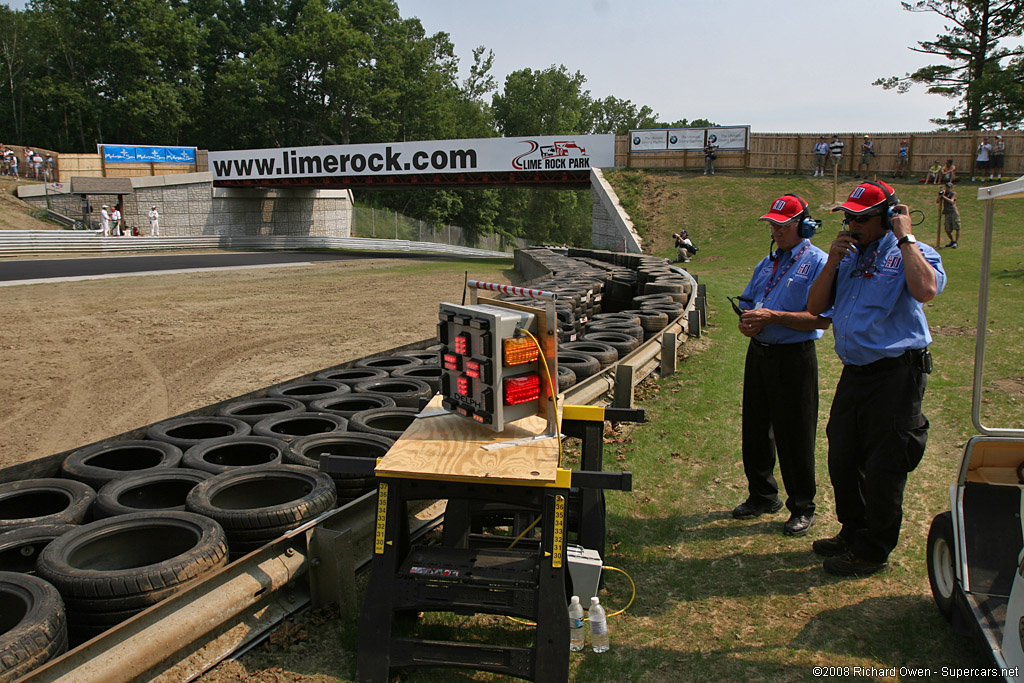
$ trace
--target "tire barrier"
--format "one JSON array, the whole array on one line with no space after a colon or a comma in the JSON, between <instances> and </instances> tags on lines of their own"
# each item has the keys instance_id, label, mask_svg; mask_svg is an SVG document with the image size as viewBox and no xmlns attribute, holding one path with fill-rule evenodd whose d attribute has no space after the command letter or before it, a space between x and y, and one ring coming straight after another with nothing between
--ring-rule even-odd
<instances>
[{"instance_id":1,"label":"tire barrier","mask_svg":"<svg viewBox=\"0 0 1024 683\"><path fill-rule=\"evenodd\" d=\"M666 313L659 311L647 309L629 309L627 312L634 314L640 319L640 325L643 331L644 342L659 333L668 324L669 318Z\"/></svg>"},{"instance_id":2,"label":"tire barrier","mask_svg":"<svg viewBox=\"0 0 1024 683\"><path fill-rule=\"evenodd\" d=\"M384 456L395 442L391 439L370 433L349 432L336 434L305 437L291 442L285 456L287 463L319 469L320 458L325 455L336 455L376 459ZM372 475L367 476L333 473L330 475L334 481L339 505L351 501L376 487L376 477Z\"/></svg>"},{"instance_id":3,"label":"tire barrier","mask_svg":"<svg viewBox=\"0 0 1024 683\"><path fill-rule=\"evenodd\" d=\"M287 442L305 436L335 432L342 432L348 430L348 422L346 418L329 412L305 412L292 415L268 418L256 424L253 428L253 434L276 439Z\"/></svg>"},{"instance_id":4,"label":"tire barrier","mask_svg":"<svg viewBox=\"0 0 1024 683\"><path fill-rule=\"evenodd\" d=\"M653 302L646 302L640 306L642 311L660 311L666 313L670 320L680 316L684 310L684 304L674 301L655 301Z\"/></svg>"},{"instance_id":5,"label":"tire barrier","mask_svg":"<svg viewBox=\"0 0 1024 683\"><path fill-rule=\"evenodd\" d=\"M68 649L68 636L65 608L58 590L45 580L22 573L0 572L0 683L12 683Z\"/></svg>"},{"instance_id":6,"label":"tire barrier","mask_svg":"<svg viewBox=\"0 0 1024 683\"><path fill-rule=\"evenodd\" d=\"M414 365L421 365L422 361L418 358L409 356L392 355L394 356L380 356L363 359L356 362L353 367L360 368L369 368L380 369L388 372L401 367L406 367Z\"/></svg>"},{"instance_id":7,"label":"tire barrier","mask_svg":"<svg viewBox=\"0 0 1024 683\"><path fill-rule=\"evenodd\" d=\"M578 352L592 356L598 361L601 368L607 367L615 363L618 359L619 355L615 348L602 342L595 340L586 340L567 343L559 347L567 351Z\"/></svg>"},{"instance_id":8,"label":"tire barrier","mask_svg":"<svg viewBox=\"0 0 1024 683\"><path fill-rule=\"evenodd\" d=\"M395 378L403 378L413 379L425 382L429 387L431 391L431 396L441 391L441 379L444 374L443 370L439 365L427 364L397 369L392 372L391 376Z\"/></svg>"},{"instance_id":9,"label":"tire barrier","mask_svg":"<svg viewBox=\"0 0 1024 683\"><path fill-rule=\"evenodd\" d=\"M354 387L355 394L368 393L381 394L391 397L398 407L403 407L419 409L424 402L429 400L435 393L427 382L408 377L391 377L386 379L361 382Z\"/></svg>"},{"instance_id":10,"label":"tire barrier","mask_svg":"<svg viewBox=\"0 0 1024 683\"><path fill-rule=\"evenodd\" d=\"M412 351L400 352L394 355L401 357L411 357L420 360L423 365L440 365L440 352L437 350L419 350L417 351Z\"/></svg>"},{"instance_id":11,"label":"tire barrier","mask_svg":"<svg viewBox=\"0 0 1024 683\"><path fill-rule=\"evenodd\" d=\"M308 406L312 401L328 398L333 398L350 392L351 388L345 383L333 380L314 380L310 381L291 382L271 389L268 393L268 397L294 398Z\"/></svg>"},{"instance_id":12,"label":"tire barrier","mask_svg":"<svg viewBox=\"0 0 1024 683\"><path fill-rule=\"evenodd\" d=\"M184 451L208 439L230 436L243 436L252 432L249 424L237 418L217 416L192 416L168 419L152 426L147 430L147 438L176 445Z\"/></svg>"},{"instance_id":13,"label":"tire barrier","mask_svg":"<svg viewBox=\"0 0 1024 683\"><path fill-rule=\"evenodd\" d=\"M216 412L218 416L230 417L242 420L252 426L260 421L269 417L275 417L303 412L307 410L306 405L298 399L282 397L266 397L236 401L223 406Z\"/></svg>"},{"instance_id":14,"label":"tire barrier","mask_svg":"<svg viewBox=\"0 0 1024 683\"><path fill-rule=\"evenodd\" d=\"M350 427L352 431L360 432L377 435L396 441L414 420L419 412L417 408L397 407L373 409L357 413L350 419Z\"/></svg>"},{"instance_id":15,"label":"tire barrier","mask_svg":"<svg viewBox=\"0 0 1024 683\"><path fill-rule=\"evenodd\" d=\"M577 383L577 379L575 373L570 368L559 365L557 369L557 383L559 392L563 392Z\"/></svg>"},{"instance_id":16,"label":"tire barrier","mask_svg":"<svg viewBox=\"0 0 1024 683\"><path fill-rule=\"evenodd\" d=\"M85 484L74 480L50 478L17 481L0 484L0 533L25 526L47 524L80 524L85 518L96 497L96 490Z\"/></svg>"},{"instance_id":17,"label":"tire barrier","mask_svg":"<svg viewBox=\"0 0 1024 683\"><path fill-rule=\"evenodd\" d=\"M189 512L148 511L103 519L79 527L57 538L44 548L37 563L37 573L59 591L67 609L69 635L73 643L92 637L173 594L189 583L227 563L227 545L224 531L217 522L207 517Z\"/></svg>"},{"instance_id":18,"label":"tire barrier","mask_svg":"<svg viewBox=\"0 0 1024 683\"><path fill-rule=\"evenodd\" d=\"M314 377L318 380L329 380L342 382L352 387L361 382L376 379L386 379L389 375L388 370L377 368L354 368L335 370L323 372Z\"/></svg>"},{"instance_id":19,"label":"tire barrier","mask_svg":"<svg viewBox=\"0 0 1024 683\"><path fill-rule=\"evenodd\" d=\"M162 469L178 468L182 458L182 450L173 444L158 441L144 440L126 440L117 442L94 444L76 451L67 457L61 465L61 477L82 482L97 490L110 481L136 473Z\"/></svg>"},{"instance_id":20,"label":"tire barrier","mask_svg":"<svg viewBox=\"0 0 1024 683\"><path fill-rule=\"evenodd\" d=\"M314 401L311 405L311 410L323 413L329 413L349 419L358 412L378 408L395 407L396 403L392 397L387 395L368 392L361 392L347 395L334 399L329 399Z\"/></svg>"},{"instance_id":21,"label":"tire barrier","mask_svg":"<svg viewBox=\"0 0 1024 683\"><path fill-rule=\"evenodd\" d=\"M624 320L620 321L616 320L601 320L586 324L584 336L593 332L617 332L629 335L637 340L638 344L644 340L644 329L640 324Z\"/></svg>"},{"instance_id":22,"label":"tire barrier","mask_svg":"<svg viewBox=\"0 0 1024 683\"><path fill-rule=\"evenodd\" d=\"M0 534L0 572L35 573L37 559L39 554L52 540L77 527L77 525L63 524L41 524L21 527Z\"/></svg>"},{"instance_id":23,"label":"tire barrier","mask_svg":"<svg viewBox=\"0 0 1024 683\"><path fill-rule=\"evenodd\" d=\"M560 367L565 367L571 370L575 374L577 382L581 381L599 372L600 370L600 362L595 358L587 354L578 352L559 350L557 356L557 365Z\"/></svg>"},{"instance_id":24,"label":"tire barrier","mask_svg":"<svg viewBox=\"0 0 1024 683\"><path fill-rule=\"evenodd\" d=\"M273 465L280 464L287 446L283 439L254 434L239 436L230 436L207 440L194 446L184 453L182 463L185 468L201 471L214 475L240 468ZM288 418L267 418L271 420Z\"/></svg>"},{"instance_id":25,"label":"tire barrier","mask_svg":"<svg viewBox=\"0 0 1024 683\"><path fill-rule=\"evenodd\" d=\"M215 476L199 484L188 493L186 505L188 510L211 519L224 528L233 557L240 556L258 548L305 522L335 507L337 497L334 483L328 474L295 465L278 465L274 466L237 470Z\"/></svg>"},{"instance_id":26,"label":"tire barrier","mask_svg":"<svg viewBox=\"0 0 1024 683\"><path fill-rule=\"evenodd\" d=\"M112 481L99 490L94 506L94 517L99 519L153 510L176 511L184 511L187 494L195 485L213 476L211 472L187 468L179 468L163 471L156 471L139 474ZM0 553L2 553L2 537L0 537Z\"/></svg>"},{"instance_id":27,"label":"tire barrier","mask_svg":"<svg viewBox=\"0 0 1024 683\"><path fill-rule=\"evenodd\" d=\"M639 346L640 342L633 336L625 333L608 331L596 331L587 333L582 336L582 341L597 341L606 344L616 350L619 359L627 355Z\"/></svg>"}]
</instances>

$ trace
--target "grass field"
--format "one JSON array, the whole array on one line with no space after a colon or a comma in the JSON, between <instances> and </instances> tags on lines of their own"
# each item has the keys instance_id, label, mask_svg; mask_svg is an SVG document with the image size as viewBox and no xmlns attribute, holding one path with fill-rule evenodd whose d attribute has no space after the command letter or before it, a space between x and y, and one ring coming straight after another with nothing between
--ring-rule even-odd
<instances>
[{"instance_id":1,"label":"grass field","mask_svg":"<svg viewBox=\"0 0 1024 683\"><path fill-rule=\"evenodd\" d=\"M925 541L932 516L949 508L948 495L965 443L971 434L970 409L982 209L971 186L959 188L964 229L959 250L942 250L949 285L926 309L934 338L935 371L931 376L923 410L932 422L928 451L906 487L902 538L887 572L862 579L840 579L826 574L810 548L812 540L833 535L838 530L826 465L825 423L840 368L829 331L818 345L821 385L818 449L818 525L804 538L782 536L785 511L751 521L733 521L729 511L746 497L746 484L740 460L740 399L746 339L737 330L726 296L741 293L757 261L767 253L769 231L757 220L775 197L791 191L803 195L825 226L813 243L827 250L841 220L819 208L832 199L831 183L807 178L631 173L629 178L645 225L646 241L658 255L672 256L670 233L685 227L701 249L690 268L707 287L709 315L703 338L688 341L678 374L642 386L637 405L647 410L649 423L606 436L605 468L633 471L635 491L608 494L609 564L627 571L637 584L636 600L626 613L609 619L613 647L607 654L571 654L572 681L813 681L815 666L851 668L840 680L942 680L941 667L984 667L986 655L973 640L954 635L931 601L925 561ZM994 258L985 412L986 424L1021 427L1024 392L1021 340L1024 327L1020 290L1024 285L1024 200L997 204L997 248ZM299 674L275 680L345 681L356 639L355 627L338 622L328 637L246 656L246 668ZM921 240L934 244L936 227L935 186L896 184L900 199L927 215L915 231ZM626 605L631 593L623 576L609 572L603 601L610 611ZM414 670L407 681L505 680L488 674ZM456 619L470 639L493 637L498 618ZM888 675L877 671L858 675L853 669L929 669L931 676ZM310 668L309 657L315 649L330 660ZM857 183L853 180L839 184L840 202ZM321 648L345 645L329 656Z\"/></svg>"}]
</instances>

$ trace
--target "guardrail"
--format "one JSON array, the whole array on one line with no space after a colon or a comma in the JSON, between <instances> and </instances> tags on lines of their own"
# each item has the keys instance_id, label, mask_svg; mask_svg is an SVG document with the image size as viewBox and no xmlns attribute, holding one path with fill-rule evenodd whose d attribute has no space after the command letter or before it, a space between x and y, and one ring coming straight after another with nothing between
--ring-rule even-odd
<instances>
[{"instance_id":1,"label":"guardrail","mask_svg":"<svg viewBox=\"0 0 1024 683\"><path fill-rule=\"evenodd\" d=\"M403 240L349 237L283 236L113 237L102 237L98 231L57 231L16 231L0 231L0 257L33 254L85 253L86 254L208 249L271 250L343 249L363 251L414 252L437 253L484 258L514 258L512 253L453 245Z\"/></svg>"}]
</instances>

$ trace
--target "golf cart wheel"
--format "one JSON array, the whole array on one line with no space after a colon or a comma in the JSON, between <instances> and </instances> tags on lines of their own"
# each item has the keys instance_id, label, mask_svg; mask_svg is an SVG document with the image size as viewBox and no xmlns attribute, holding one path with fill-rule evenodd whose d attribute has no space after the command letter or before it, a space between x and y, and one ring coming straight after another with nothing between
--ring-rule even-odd
<instances>
[{"instance_id":1,"label":"golf cart wheel","mask_svg":"<svg viewBox=\"0 0 1024 683\"><path fill-rule=\"evenodd\" d=\"M951 512L947 511L936 516L932 521L927 540L927 564L930 587L938 609L947 620L952 621L953 598L956 581L954 536Z\"/></svg>"}]
</instances>

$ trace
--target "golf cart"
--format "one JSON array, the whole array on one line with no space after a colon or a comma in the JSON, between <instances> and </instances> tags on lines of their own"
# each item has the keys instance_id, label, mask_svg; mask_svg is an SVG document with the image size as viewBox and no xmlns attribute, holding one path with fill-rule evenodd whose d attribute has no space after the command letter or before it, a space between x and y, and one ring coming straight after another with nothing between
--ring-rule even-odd
<instances>
[{"instance_id":1,"label":"golf cart","mask_svg":"<svg viewBox=\"0 0 1024 683\"><path fill-rule=\"evenodd\" d=\"M1024 177L1015 181L979 190L978 199L985 203L972 404L972 422L980 434L968 440L956 482L950 488L951 511L941 513L932 520L927 543L927 559L929 579L935 602L957 632L978 634L992 656L994 666L1007 681L1024 681L1024 538L1022 534L1022 493L1024 489L1024 429L988 427L982 424L981 411L992 248L994 200L1024 197Z\"/></svg>"}]
</instances>

